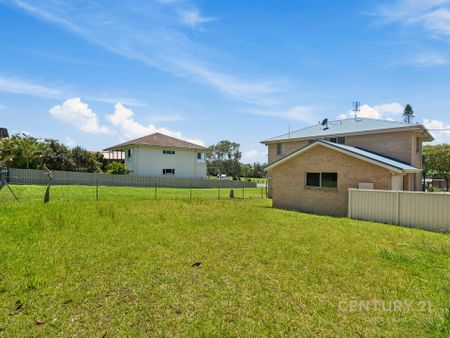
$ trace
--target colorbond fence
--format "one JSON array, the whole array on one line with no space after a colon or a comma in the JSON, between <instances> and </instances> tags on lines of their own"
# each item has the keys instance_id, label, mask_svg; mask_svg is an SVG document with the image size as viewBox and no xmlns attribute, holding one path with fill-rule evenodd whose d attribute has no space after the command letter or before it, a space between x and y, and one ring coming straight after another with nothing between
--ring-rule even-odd
<instances>
[{"instance_id":1,"label":"colorbond fence","mask_svg":"<svg viewBox=\"0 0 450 338\"><path fill-rule=\"evenodd\" d=\"M438 232L450 233L450 193L405 192L401 191L369 190L355 189L349 189L349 203L348 216L351 218L379 222L392 224Z\"/></svg>"},{"instance_id":2,"label":"colorbond fence","mask_svg":"<svg viewBox=\"0 0 450 338\"><path fill-rule=\"evenodd\" d=\"M120 186L143 187L180 188L252 188L256 187L256 183L252 182L247 182L227 180L218 180L179 178L171 177L153 177L126 175L117 175L77 172L56 171L52 171L53 176L52 185L76 185L99 186ZM12 184L45 185L49 183L49 179L44 170L9 168L7 176L7 181Z\"/></svg>"}]
</instances>

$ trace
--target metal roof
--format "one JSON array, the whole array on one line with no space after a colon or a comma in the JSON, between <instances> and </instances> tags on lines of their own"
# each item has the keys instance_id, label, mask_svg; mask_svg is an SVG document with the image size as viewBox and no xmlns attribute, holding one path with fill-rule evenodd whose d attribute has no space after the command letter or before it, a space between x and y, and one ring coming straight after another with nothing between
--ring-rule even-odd
<instances>
[{"instance_id":1,"label":"metal roof","mask_svg":"<svg viewBox=\"0 0 450 338\"><path fill-rule=\"evenodd\" d=\"M402 122L368 118L350 118L348 119L338 120L332 121L328 121L328 129L320 123L316 125L304 128L262 141L261 143L267 143L284 140L310 138L318 138L330 136L350 134L356 133L373 132L384 130L404 128L406 129L419 128L423 130L430 141L434 139L429 133L426 128L419 124L410 124Z\"/></svg>"},{"instance_id":2,"label":"metal roof","mask_svg":"<svg viewBox=\"0 0 450 338\"><path fill-rule=\"evenodd\" d=\"M323 145L329 148L346 153L347 154L382 166L391 168L396 171L407 172L420 172L421 170L417 168L406 163L395 160L381 155L358 148L342 144L339 144L327 141L321 140L317 140L296 150L293 152L268 165L264 170L268 170L300 154L310 148L319 145Z\"/></svg>"}]
</instances>

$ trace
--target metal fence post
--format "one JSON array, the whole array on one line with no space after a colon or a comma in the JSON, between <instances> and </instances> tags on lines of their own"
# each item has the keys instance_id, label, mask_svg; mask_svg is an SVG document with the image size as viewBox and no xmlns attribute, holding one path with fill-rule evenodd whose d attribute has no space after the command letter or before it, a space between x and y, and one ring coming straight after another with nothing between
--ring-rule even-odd
<instances>
[{"instance_id":1,"label":"metal fence post","mask_svg":"<svg viewBox=\"0 0 450 338\"><path fill-rule=\"evenodd\" d=\"M154 196L156 201L157 197L157 183L155 180L155 186L154 184L155 192L154 190L155 195L156 196Z\"/></svg>"},{"instance_id":2,"label":"metal fence post","mask_svg":"<svg viewBox=\"0 0 450 338\"><path fill-rule=\"evenodd\" d=\"M243 186L242 189L242 198L245 199L245 186Z\"/></svg>"},{"instance_id":3,"label":"metal fence post","mask_svg":"<svg viewBox=\"0 0 450 338\"><path fill-rule=\"evenodd\" d=\"M220 200L220 186L218 186L218 200Z\"/></svg>"},{"instance_id":4,"label":"metal fence post","mask_svg":"<svg viewBox=\"0 0 450 338\"><path fill-rule=\"evenodd\" d=\"M191 178L190 185L190 193L189 200L192 201L192 180Z\"/></svg>"},{"instance_id":5,"label":"metal fence post","mask_svg":"<svg viewBox=\"0 0 450 338\"><path fill-rule=\"evenodd\" d=\"M96 180L96 199L98 202L99 196L99 192L98 177Z\"/></svg>"}]
</instances>

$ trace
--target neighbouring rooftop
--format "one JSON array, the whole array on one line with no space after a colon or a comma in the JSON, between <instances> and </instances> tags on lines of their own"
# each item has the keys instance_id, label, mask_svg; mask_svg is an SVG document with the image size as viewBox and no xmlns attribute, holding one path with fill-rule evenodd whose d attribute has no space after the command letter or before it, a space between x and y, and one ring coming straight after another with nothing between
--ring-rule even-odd
<instances>
[{"instance_id":1,"label":"neighbouring rooftop","mask_svg":"<svg viewBox=\"0 0 450 338\"><path fill-rule=\"evenodd\" d=\"M351 118L347 119L330 121L325 125L319 123L315 125L287 133L276 137L270 138L261 142L265 144L284 140L316 138L320 138L329 136L353 134L358 133L367 133L384 130L415 129L419 130L424 134L424 138L428 141L432 141L434 139L424 126L420 124L414 124L395 121L367 118Z\"/></svg>"},{"instance_id":2,"label":"neighbouring rooftop","mask_svg":"<svg viewBox=\"0 0 450 338\"><path fill-rule=\"evenodd\" d=\"M207 150L207 148L203 146L186 141L182 140L160 133L156 133L148 135L122 143L107 148L103 151L122 150L131 146L137 146L158 147L187 149L198 150Z\"/></svg>"},{"instance_id":3,"label":"neighbouring rooftop","mask_svg":"<svg viewBox=\"0 0 450 338\"><path fill-rule=\"evenodd\" d=\"M300 148L289 154L275 161L266 167L265 170L268 170L281 164L311 148L318 145L322 145L349 155L358 158L383 166L388 167L396 171L415 173L420 173L421 170L408 164L397 160L355 147L322 140L317 140Z\"/></svg>"}]
</instances>

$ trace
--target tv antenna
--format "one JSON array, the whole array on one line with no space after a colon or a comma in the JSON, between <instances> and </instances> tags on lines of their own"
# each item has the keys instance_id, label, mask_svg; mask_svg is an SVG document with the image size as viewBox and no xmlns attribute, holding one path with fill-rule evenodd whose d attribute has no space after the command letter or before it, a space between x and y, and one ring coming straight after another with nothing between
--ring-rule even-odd
<instances>
[{"instance_id":1,"label":"tv antenna","mask_svg":"<svg viewBox=\"0 0 450 338\"><path fill-rule=\"evenodd\" d=\"M0 167L0 191L2 190L5 185L8 189L9 189L11 193L17 201L19 200L18 198L10 186L5 179L5 177L8 173L8 168L4 167Z\"/></svg>"},{"instance_id":2,"label":"tv antenna","mask_svg":"<svg viewBox=\"0 0 450 338\"><path fill-rule=\"evenodd\" d=\"M355 120L357 120L358 113L360 112L360 103L359 101L355 101L352 103L354 115Z\"/></svg>"}]
</instances>

